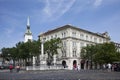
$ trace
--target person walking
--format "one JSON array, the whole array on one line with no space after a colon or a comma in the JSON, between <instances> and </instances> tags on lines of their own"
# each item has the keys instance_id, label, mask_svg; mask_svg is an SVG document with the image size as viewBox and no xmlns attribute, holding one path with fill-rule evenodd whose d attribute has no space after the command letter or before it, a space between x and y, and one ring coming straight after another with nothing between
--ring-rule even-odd
<instances>
[{"instance_id":1,"label":"person walking","mask_svg":"<svg viewBox=\"0 0 120 80\"><path fill-rule=\"evenodd\" d=\"M20 70L20 66L18 64L16 67L16 72L19 72Z\"/></svg>"},{"instance_id":2,"label":"person walking","mask_svg":"<svg viewBox=\"0 0 120 80\"><path fill-rule=\"evenodd\" d=\"M80 68L80 65L78 64L77 69L79 72Z\"/></svg>"},{"instance_id":3,"label":"person walking","mask_svg":"<svg viewBox=\"0 0 120 80\"><path fill-rule=\"evenodd\" d=\"M13 72L13 65L11 63L9 67L10 72Z\"/></svg>"},{"instance_id":4,"label":"person walking","mask_svg":"<svg viewBox=\"0 0 120 80\"><path fill-rule=\"evenodd\" d=\"M107 64L108 70L109 73L111 70L112 65L109 63Z\"/></svg>"}]
</instances>

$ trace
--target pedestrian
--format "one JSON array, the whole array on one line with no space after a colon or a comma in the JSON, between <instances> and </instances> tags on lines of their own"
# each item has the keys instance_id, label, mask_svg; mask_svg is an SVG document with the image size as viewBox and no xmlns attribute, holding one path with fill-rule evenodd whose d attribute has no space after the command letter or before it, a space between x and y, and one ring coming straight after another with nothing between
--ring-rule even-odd
<instances>
[{"instance_id":1,"label":"pedestrian","mask_svg":"<svg viewBox=\"0 0 120 80\"><path fill-rule=\"evenodd\" d=\"M76 68L76 64L73 64L73 70L77 69Z\"/></svg>"},{"instance_id":2,"label":"pedestrian","mask_svg":"<svg viewBox=\"0 0 120 80\"><path fill-rule=\"evenodd\" d=\"M109 63L107 64L108 70L109 73L111 70L112 65Z\"/></svg>"},{"instance_id":3,"label":"pedestrian","mask_svg":"<svg viewBox=\"0 0 120 80\"><path fill-rule=\"evenodd\" d=\"M16 72L19 72L20 70L20 66L18 64L16 67Z\"/></svg>"},{"instance_id":4,"label":"pedestrian","mask_svg":"<svg viewBox=\"0 0 120 80\"><path fill-rule=\"evenodd\" d=\"M12 71L13 73L13 65L11 63L9 67L11 73Z\"/></svg>"},{"instance_id":5,"label":"pedestrian","mask_svg":"<svg viewBox=\"0 0 120 80\"><path fill-rule=\"evenodd\" d=\"M103 70L107 69L106 68L106 64L103 64Z\"/></svg>"},{"instance_id":6,"label":"pedestrian","mask_svg":"<svg viewBox=\"0 0 120 80\"><path fill-rule=\"evenodd\" d=\"M78 64L77 69L79 72L80 68L80 65Z\"/></svg>"}]
</instances>

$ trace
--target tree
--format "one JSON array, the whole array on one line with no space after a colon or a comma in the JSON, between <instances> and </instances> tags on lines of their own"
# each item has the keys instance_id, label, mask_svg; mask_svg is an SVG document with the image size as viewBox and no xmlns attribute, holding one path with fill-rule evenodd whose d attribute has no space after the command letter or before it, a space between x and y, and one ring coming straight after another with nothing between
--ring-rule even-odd
<instances>
[{"instance_id":1,"label":"tree","mask_svg":"<svg viewBox=\"0 0 120 80\"><path fill-rule=\"evenodd\" d=\"M120 55L118 51L117 53L117 49L115 45L113 44L115 43L105 43L101 44L91 45L87 45L87 46L82 48L81 53L81 58L83 58L84 59L92 62L93 60L95 63L99 63L101 65L107 63L113 63L111 62L118 61L120 57Z\"/></svg>"},{"instance_id":2,"label":"tree","mask_svg":"<svg viewBox=\"0 0 120 80\"><path fill-rule=\"evenodd\" d=\"M8 60L10 59L9 54L9 48L2 48L1 52L2 51L3 62L6 60L10 61Z\"/></svg>"},{"instance_id":3,"label":"tree","mask_svg":"<svg viewBox=\"0 0 120 80\"><path fill-rule=\"evenodd\" d=\"M32 57L34 56L38 56L40 53L40 48L39 50L40 46L40 43L38 39L38 41L32 40L34 41L29 41L25 43L23 42L18 42L20 43L16 44L17 50L18 48L19 58L25 60L25 64L26 63L28 62L26 60L31 58L32 61ZM32 63L33 62L31 62L31 63Z\"/></svg>"},{"instance_id":4,"label":"tree","mask_svg":"<svg viewBox=\"0 0 120 80\"><path fill-rule=\"evenodd\" d=\"M15 61L18 59L18 55L17 48L15 47L11 47L13 48L9 48L9 52L11 60L13 60L13 64L15 65Z\"/></svg>"},{"instance_id":5,"label":"tree","mask_svg":"<svg viewBox=\"0 0 120 80\"><path fill-rule=\"evenodd\" d=\"M40 48L40 44L41 44L39 40L35 41L35 40L31 42L30 47L30 52L33 56L37 56L41 53Z\"/></svg>"},{"instance_id":6,"label":"tree","mask_svg":"<svg viewBox=\"0 0 120 80\"><path fill-rule=\"evenodd\" d=\"M82 58L86 60L90 63L90 67L92 70L92 61L93 63L95 52L96 54L96 49L95 45L87 45L87 46L82 48L81 51L81 58Z\"/></svg>"},{"instance_id":7,"label":"tree","mask_svg":"<svg viewBox=\"0 0 120 80\"><path fill-rule=\"evenodd\" d=\"M57 49L60 48L58 44L62 43L61 42L60 38L55 39L57 38L53 39L51 39L51 40L44 43L44 48L45 54L49 55L48 56L47 61L48 65L52 65L51 64L53 60L53 55L58 54Z\"/></svg>"},{"instance_id":8,"label":"tree","mask_svg":"<svg viewBox=\"0 0 120 80\"><path fill-rule=\"evenodd\" d=\"M104 43L99 45L98 44L99 48L95 56L95 60L101 64L107 63L111 63L115 61L118 61L118 57L120 57L116 55L118 54L116 46L115 47L114 43L110 42L112 43Z\"/></svg>"}]
</instances>

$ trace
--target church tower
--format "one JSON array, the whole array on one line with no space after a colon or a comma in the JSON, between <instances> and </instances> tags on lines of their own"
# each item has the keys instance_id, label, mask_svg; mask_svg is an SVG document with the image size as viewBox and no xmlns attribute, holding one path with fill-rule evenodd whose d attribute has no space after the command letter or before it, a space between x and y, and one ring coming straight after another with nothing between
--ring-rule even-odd
<instances>
[{"instance_id":1,"label":"church tower","mask_svg":"<svg viewBox=\"0 0 120 80\"><path fill-rule=\"evenodd\" d=\"M32 33L30 30L30 23L29 18L28 16L27 23L27 29L24 36L24 42L28 42L26 41L31 40L32 42L33 38Z\"/></svg>"}]
</instances>

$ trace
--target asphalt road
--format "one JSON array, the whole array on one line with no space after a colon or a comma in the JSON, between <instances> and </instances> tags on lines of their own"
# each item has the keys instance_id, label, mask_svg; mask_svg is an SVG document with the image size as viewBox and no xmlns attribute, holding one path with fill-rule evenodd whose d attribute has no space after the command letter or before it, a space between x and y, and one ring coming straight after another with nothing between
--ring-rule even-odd
<instances>
[{"instance_id":1,"label":"asphalt road","mask_svg":"<svg viewBox=\"0 0 120 80\"><path fill-rule=\"evenodd\" d=\"M49 70L43 71L21 71L18 73L15 71L14 70L11 74L9 71L10 70L0 70L0 80L120 80L120 72L111 72L99 70L82 70L78 71L70 70L51 70L47 71Z\"/></svg>"}]
</instances>

